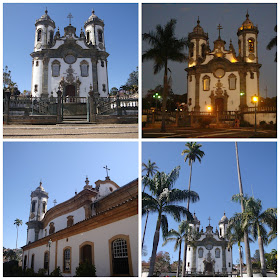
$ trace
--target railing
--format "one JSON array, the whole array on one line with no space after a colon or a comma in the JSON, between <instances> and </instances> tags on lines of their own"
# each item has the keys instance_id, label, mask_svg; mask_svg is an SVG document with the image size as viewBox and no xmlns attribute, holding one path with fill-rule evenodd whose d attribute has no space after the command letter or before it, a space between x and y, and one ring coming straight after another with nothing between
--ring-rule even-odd
<instances>
[{"instance_id":1,"label":"railing","mask_svg":"<svg viewBox=\"0 0 280 280\"><path fill-rule=\"evenodd\" d=\"M256 111L257 113L262 112L277 112L277 108L272 106L270 107L256 107ZM255 111L255 107L246 107L248 108L244 108L242 111L243 113L250 112L254 113Z\"/></svg>"},{"instance_id":2,"label":"railing","mask_svg":"<svg viewBox=\"0 0 280 280\"><path fill-rule=\"evenodd\" d=\"M66 103L87 103L87 97L83 97L71 96L65 96L67 97L63 97L63 102Z\"/></svg>"}]
</instances>

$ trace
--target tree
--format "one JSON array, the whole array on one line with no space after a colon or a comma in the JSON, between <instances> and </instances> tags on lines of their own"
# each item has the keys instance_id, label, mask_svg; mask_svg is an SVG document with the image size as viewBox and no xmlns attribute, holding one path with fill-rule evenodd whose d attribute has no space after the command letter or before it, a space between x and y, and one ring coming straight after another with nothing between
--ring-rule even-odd
<instances>
[{"instance_id":1,"label":"tree","mask_svg":"<svg viewBox=\"0 0 280 280\"><path fill-rule=\"evenodd\" d=\"M240 214L236 213L229 221L227 231L227 237L229 241L229 245L231 248L233 244L237 244L238 245L240 264L240 277L242 277L242 272L243 258L241 248L241 242L243 242L244 238L244 231L242 227L242 219ZM248 240L252 241L251 239Z\"/></svg>"},{"instance_id":2,"label":"tree","mask_svg":"<svg viewBox=\"0 0 280 280\"><path fill-rule=\"evenodd\" d=\"M129 77L126 83L126 87L127 86L131 88L134 88L132 87L137 86L138 89L138 68L137 66L136 70L129 74Z\"/></svg>"},{"instance_id":3,"label":"tree","mask_svg":"<svg viewBox=\"0 0 280 280\"><path fill-rule=\"evenodd\" d=\"M143 40L147 42L153 47L144 52L142 57L143 61L150 60L154 61L154 74L159 73L164 68L163 94L162 115L162 120L161 131L164 132L166 131L165 123L166 107L168 91L168 79L167 75L168 69L168 61L183 62L187 60L186 51L185 53L184 49L187 45L187 40L184 38L178 40L175 36L175 30L176 20L172 18L165 26L157 25L155 31L151 31L143 34Z\"/></svg>"},{"instance_id":4,"label":"tree","mask_svg":"<svg viewBox=\"0 0 280 280\"><path fill-rule=\"evenodd\" d=\"M188 161L188 163L190 167L190 173L189 180L188 191L192 190L191 189L191 183L192 169L192 165L196 160L197 159L201 164L201 160L205 153L201 150L199 149L203 146L200 144L195 143L197 142L188 142L184 145L188 148L182 151L182 155L185 155L184 162ZM186 266L186 259L187 255L186 252L187 248L187 244L185 241L184 248L184 255L182 271L182 275L183 277L185 276ZM188 198L187 205L187 211L189 211L189 207L190 201Z\"/></svg>"},{"instance_id":5,"label":"tree","mask_svg":"<svg viewBox=\"0 0 280 280\"><path fill-rule=\"evenodd\" d=\"M17 248L18 234L18 229L21 224L22 226L22 220L21 220L17 218L14 222L14 225L16 225L17 231L16 246L16 250Z\"/></svg>"},{"instance_id":6,"label":"tree","mask_svg":"<svg viewBox=\"0 0 280 280\"><path fill-rule=\"evenodd\" d=\"M277 24L274 28L274 30L276 33L275 37L272 38L268 44L266 48L269 50L270 50L275 47L277 46ZM277 52L276 50L275 57L274 61L277 62Z\"/></svg>"},{"instance_id":7,"label":"tree","mask_svg":"<svg viewBox=\"0 0 280 280\"><path fill-rule=\"evenodd\" d=\"M155 270L157 275L161 275L159 274L169 272L171 271L170 256L168 252L163 252L161 251L157 253L155 261Z\"/></svg>"},{"instance_id":8,"label":"tree","mask_svg":"<svg viewBox=\"0 0 280 280\"><path fill-rule=\"evenodd\" d=\"M155 259L159 242L160 228L164 237L168 231L168 222L167 218L165 214L169 214L173 217L175 221L179 222L181 219L181 215L187 215L188 220L192 220L192 216L190 212L184 207L175 204L179 202L185 201L189 198L191 201L195 202L199 200L199 197L197 193L191 191L181 190L173 188L175 183L179 176L180 167L178 166L172 170L169 174L162 172L157 172L153 178L145 177L143 179L143 184L149 186L152 195L143 192L142 197L142 213L146 213L147 209L148 210L153 213L157 213L158 216L156 224L156 228L153 241L153 246L150 260L149 277L153 276L155 263Z\"/></svg>"},{"instance_id":9,"label":"tree","mask_svg":"<svg viewBox=\"0 0 280 280\"><path fill-rule=\"evenodd\" d=\"M242 197L239 195L234 195L232 198L233 201L239 202L243 199L245 206L245 210L242 214L242 227L249 230L254 240L258 240L260 258L261 268L262 277L266 277L266 270L264 250L264 244L267 244L268 239L267 237L267 233L266 229L264 225L271 227L275 222L276 216L277 216L277 212L276 208L269 208L262 212L262 205L261 200L257 199L253 197Z\"/></svg>"},{"instance_id":10,"label":"tree","mask_svg":"<svg viewBox=\"0 0 280 280\"><path fill-rule=\"evenodd\" d=\"M271 253L266 253L265 256L267 267L268 269L273 270L276 274L277 272L277 251L276 249L272 249Z\"/></svg>"},{"instance_id":11,"label":"tree","mask_svg":"<svg viewBox=\"0 0 280 280\"><path fill-rule=\"evenodd\" d=\"M247 277L253 277L253 274L251 260L251 256L249 242L249 240L248 231L246 227L244 230L244 243L246 258ZM239 163L238 149L237 142L235 142L236 157L237 163L238 180L239 184L239 194L241 198L240 202L241 206L242 213L244 213L245 209L245 208L243 200L243 188L242 184L240 168Z\"/></svg>"},{"instance_id":12,"label":"tree","mask_svg":"<svg viewBox=\"0 0 280 280\"><path fill-rule=\"evenodd\" d=\"M118 88L114 87L112 87L109 94L112 95L117 95L118 91Z\"/></svg>"},{"instance_id":13,"label":"tree","mask_svg":"<svg viewBox=\"0 0 280 280\"><path fill-rule=\"evenodd\" d=\"M142 172L147 172L146 175L148 177L152 176L154 175L157 170L158 172L158 167L157 167L155 162L151 162L151 160L149 159L147 164L143 163L142 164L143 168ZM145 236L147 223L149 214L149 210L147 210L146 220L145 223L143 235L142 244L142 251L143 249ZM144 184L143 193L145 190L146 184L145 186Z\"/></svg>"}]
</instances>

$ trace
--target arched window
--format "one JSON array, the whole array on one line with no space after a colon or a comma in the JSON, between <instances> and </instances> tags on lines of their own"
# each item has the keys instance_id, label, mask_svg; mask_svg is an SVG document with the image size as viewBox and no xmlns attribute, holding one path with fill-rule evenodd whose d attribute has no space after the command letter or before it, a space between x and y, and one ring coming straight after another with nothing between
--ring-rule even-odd
<instances>
[{"instance_id":1,"label":"arched window","mask_svg":"<svg viewBox=\"0 0 280 280\"><path fill-rule=\"evenodd\" d=\"M90 32L88 30L86 33L86 42L89 43L89 42L90 38L89 40L90 36Z\"/></svg>"},{"instance_id":2,"label":"arched window","mask_svg":"<svg viewBox=\"0 0 280 280\"><path fill-rule=\"evenodd\" d=\"M98 32L98 41L102 43L103 41L103 34L102 30L99 29Z\"/></svg>"},{"instance_id":3,"label":"arched window","mask_svg":"<svg viewBox=\"0 0 280 280\"><path fill-rule=\"evenodd\" d=\"M203 258L203 248L199 248L198 251L198 256L199 258Z\"/></svg>"},{"instance_id":4,"label":"arched window","mask_svg":"<svg viewBox=\"0 0 280 280\"><path fill-rule=\"evenodd\" d=\"M192 57L194 56L194 44L192 43L190 43L189 48L189 56Z\"/></svg>"},{"instance_id":5,"label":"arched window","mask_svg":"<svg viewBox=\"0 0 280 280\"><path fill-rule=\"evenodd\" d=\"M104 62L105 61L101 60L101 67L104 67Z\"/></svg>"},{"instance_id":6,"label":"arched window","mask_svg":"<svg viewBox=\"0 0 280 280\"><path fill-rule=\"evenodd\" d=\"M90 74L88 73L89 71L89 65L87 61L83 60L80 64L81 74L82 77L86 77Z\"/></svg>"},{"instance_id":7,"label":"arched window","mask_svg":"<svg viewBox=\"0 0 280 280\"><path fill-rule=\"evenodd\" d=\"M44 214L46 211L46 202L43 202L42 206L42 210Z\"/></svg>"},{"instance_id":8,"label":"arched window","mask_svg":"<svg viewBox=\"0 0 280 280\"><path fill-rule=\"evenodd\" d=\"M42 31L40 28L37 32L37 42L41 41L42 37Z\"/></svg>"},{"instance_id":9,"label":"arched window","mask_svg":"<svg viewBox=\"0 0 280 280\"><path fill-rule=\"evenodd\" d=\"M220 236L222 236L222 228L220 228Z\"/></svg>"},{"instance_id":10,"label":"arched window","mask_svg":"<svg viewBox=\"0 0 280 280\"><path fill-rule=\"evenodd\" d=\"M64 249L63 254L63 272L66 273L71 273L71 249L72 248L68 247Z\"/></svg>"},{"instance_id":11,"label":"arched window","mask_svg":"<svg viewBox=\"0 0 280 280\"><path fill-rule=\"evenodd\" d=\"M202 78L203 84L203 90L205 91L209 91L210 89L210 77L206 75Z\"/></svg>"},{"instance_id":12,"label":"arched window","mask_svg":"<svg viewBox=\"0 0 280 280\"><path fill-rule=\"evenodd\" d=\"M52 76L55 77L59 77L60 75L60 62L58 60L54 60L52 63Z\"/></svg>"},{"instance_id":13,"label":"arched window","mask_svg":"<svg viewBox=\"0 0 280 280\"><path fill-rule=\"evenodd\" d=\"M50 41L49 39L50 44L53 44L53 37L54 33L51 29L50 34Z\"/></svg>"},{"instance_id":14,"label":"arched window","mask_svg":"<svg viewBox=\"0 0 280 280\"><path fill-rule=\"evenodd\" d=\"M36 67L40 66L39 65L39 61L36 61Z\"/></svg>"},{"instance_id":15,"label":"arched window","mask_svg":"<svg viewBox=\"0 0 280 280\"><path fill-rule=\"evenodd\" d=\"M89 241L86 241L80 245L80 263L84 263L87 262L91 264L94 264L94 243Z\"/></svg>"},{"instance_id":16,"label":"arched window","mask_svg":"<svg viewBox=\"0 0 280 280\"><path fill-rule=\"evenodd\" d=\"M236 83L237 79L235 75L232 73L231 73L228 78L229 84L229 89L231 90L235 90L236 88Z\"/></svg>"},{"instance_id":17,"label":"arched window","mask_svg":"<svg viewBox=\"0 0 280 280\"><path fill-rule=\"evenodd\" d=\"M48 270L49 264L49 253L47 250L44 254L44 269L47 270Z\"/></svg>"},{"instance_id":18,"label":"arched window","mask_svg":"<svg viewBox=\"0 0 280 280\"><path fill-rule=\"evenodd\" d=\"M254 53L254 39L253 38L249 38L248 41L248 50L250 53Z\"/></svg>"},{"instance_id":19,"label":"arched window","mask_svg":"<svg viewBox=\"0 0 280 280\"><path fill-rule=\"evenodd\" d=\"M74 221L73 216L68 216L67 219L67 227L69 227L73 225L74 223Z\"/></svg>"},{"instance_id":20,"label":"arched window","mask_svg":"<svg viewBox=\"0 0 280 280\"><path fill-rule=\"evenodd\" d=\"M217 248L215 250L215 258L220 258L220 250L221 249Z\"/></svg>"},{"instance_id":21,"label":"arched window","mask_svg":"<svg viewBox=\"0 0 280 280\"><path fill-rule=\"evenodd\" d=\"M51 222L49 226L49 234L51 234L55 232L55 227L53 222Z\"/></svg>"},{"instance_id":22,"label":"arched window","mask_svg":"<svg viewBox=\"0 0 280 280\"><path fill-rule=\"evenodd\" d=\"M24 272L26 270L27 262L27 256L25 254L24 259Z\"/></svg>"},{"instance_id":23,"label":"arched window","mask_svg":"<svg viewBox=\"0 0 280 280\"><path fill-rule=\"evenodd\" d=\"M239 55L241 55L241 42L242 41L238 40L238 45L239 51Z\"/></svg>"},{"instance_id":24,"label":"arched window","mask_svg":"<svg viewBox=\"0 0 280 280\"><path fill-rule=\"evenodd\" d=\"M33 212L35 212L36 202L37 201L32 201L32 208L31 212L35 213ZM35 93L37 90L36 86L38 85L35 85Z\"/></svg>"},{"instance_id":25,"label":"arched window","mask_svg":"<svg viewBox=\"0 0 280 280\"><path fill-rule=\"evenodd\" d=\"M35 256L36 255L32 254L31 261L31 268L34 272L34 260Z\"/></svg>"},{"instance_id":26,"label":"arched window","mask_svg":"<svg viewBox=\"0 0 280 280\"><path fill-rule=\"evenodd\" d=\"M104 84L102 84L102 88L103 92L106 92L106 85Z\"/></svg>"},{"instance_id":27,"label":"arched window","mask_svg":"<svg viewBox=\"0 0 280 280\"><path fill-rule=\"evenodd\" d=\"M36 83L34 86L34 92L38 92L38 85ZM33 209L33 207L31 208ZM31 211L33 212L35 211ZM35 203L36 203L36 202L35 201ZM34 205L34 207L35 207L35 206Z\"/></svg>"},{"instance_id":28,"label":"arched window","mask_svg":"<svg viewBox=\"0 0 280 280\"><path fill-rule=\"evenodd\" d=\"M206 46L207 45L203 44L201 46L201 55L203 59L206 57Z\"/></svg>"}]
</instances>

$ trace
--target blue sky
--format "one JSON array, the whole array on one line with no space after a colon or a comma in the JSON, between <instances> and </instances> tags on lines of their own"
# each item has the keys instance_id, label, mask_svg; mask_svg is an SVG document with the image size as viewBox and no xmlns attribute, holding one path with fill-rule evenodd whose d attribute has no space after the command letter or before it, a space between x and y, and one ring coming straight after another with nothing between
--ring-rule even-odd
<instances>
[{"instance_id":1,"label":"blue sky","mask_svg":"<svg viewBox=\"0 0 280 280\"><path fill-rule=\"evenodd\" d=\"M3 66L7 65L11 71L13 81L17 83L21 91L31 89L32 58L29 54L33 52L35 35L35 21L43 15L47 6L49 16L55 21L57 31L58 26L62 35L64 29L69 23L67 16L70 12L74 17L71 22L76 28L76 35L79 36L81 27L84 27L84 22L88 19L93 8L96 15L104 21L105 25L104 34L106 50L110 55L108 58L108 68L109 88L118 87L126 83L130 73L135 70L138 65L138 4L132 4L57 4L51 3L43 4L4 4L3 13L4 20L3 53ZM20 28L20 32L16 32Z\"/></svg>"},{"instance_id":2,"label":"blue sky","mask_svg":"<svg viewBox=\"0 0 280 280\"><path fill-rule=\"evenodd\" d=\"M24 224L28 221L30 206L30 195L39 185L40 180L42 180L43 186L49 194L48 209L52 208L54 199L60 203L74 196L75 191L80 192L85 185L85 180L87 175L91 186L99 179L104 180L106 175L106 170L103 168L106 164L110 168L109 175L112 181L116 182L120 187L133 180L138 178L138 142L5 142L4 147L3 176L4 174L3 193L3 204L4 210L3 231L3 246L7 248L15 248L16 242L16 228L13 221L17 218L23 220L23 225L19 229L19 233L18 248L26 244L26 234L27 226Z\"/></svg>"},{"instance_id":3,"label":"blue sky","mask_svg":"<svg viewBox=\"0 0 280 280\"><path fill-rule=\"evenodd\" d=\"M260 95L265 96L264 90L267 85L268 91L268 97L276 96L276 64L274 60L276 48L270 51L265 48L272 38L276 36L274 29L276 22L276 4L240 3L233 4L229 3L214 4L206 3L191 4L171 3L166 4L153 3L149 4L143 4L142 15L143 19L142 28L143 33L154 30L157 24L164 25L172 18L177 19L175 33L178 38L187 37L197 24L197 19L199 15L201 27L209 34L210 49L213 49L213 41L218 38L218 32L217 27L220 23L223 28L221 31L221 38L226 41L226 49L228 49L230 38L237 54L238 54L238 47L237 30L245 20L247 8L253 25L258 25L259 30L258 39L258 53L259 63L263 65L260 69ZM187 92L186 73L184 69L187 67L187 63L176 63L170 62L168 65L172 72L172 89L175 94L183 94ZM154 88L158 85L163 83L163 71L156 75L153 74L153 62L145 62L143 65L143 93L150 89ZM150 47L148 43L144 41L143 46L143 51Z\"/></svg>"},{"instance_id":4,"label":"blue sky","mask_svg":"<svg viewBox=\"0 0 280 280\"><path fill-rule=\"evenodd\" d=\"M200 164L197 160L193 165L192 180L191 189L199 194L200 201L189 205L192 213L195 211L196 215L204 229L209 223L208 218L211 217L211 224L215 230L224 212L229 219L235 212L241 212L241 208L239 204L231 202L232 195L239 193L235 151L235 146L233 142L197 142L203 145L201 149L206 153ZM277 170L276 165L276 143L272 142L239 142L238 146L242 180L244 192L262 200L263 210L272 207L277 207L276 194L276 188L277 184L276 179ZM185 148L185 142L144 142L142 145L142 162L147 163L149 159L157 164L160 170L168 173L177 166L181 166L180 174L179 178L176 182L175 187L181 189L187 189L190 169L181 153ZM156 222L157 214L150 214L149 217L145 242L148 253L143 259L148 260L151 255L152 245ZM160 237L158 251L168 251L173 261L178 261L178 251L174 252L174 244L172 243L162 247L163 240ZM173 229L178 230L178 224L169 215L169 229ZM236 244L233 249L233 258L234 264L239 257ZM276 239L269 246L265 247L265 251L269 252L276 247ZM252 257L258 246L257 242L250 244ZM142 218L142 229L145 222L145 215ZM180 204L186 207L186 203Z\"/></svg>"}]
</instances>

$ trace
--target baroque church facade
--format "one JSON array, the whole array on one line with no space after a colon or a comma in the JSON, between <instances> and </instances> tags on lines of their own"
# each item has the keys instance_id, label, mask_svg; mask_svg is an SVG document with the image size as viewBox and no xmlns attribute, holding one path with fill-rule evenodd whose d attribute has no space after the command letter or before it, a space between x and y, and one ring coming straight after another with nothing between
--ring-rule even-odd
<instances>
[{"instance_id":1,"label":"baroque church facade","mask_svg":"<svg viewBox=\"0 0 280 280\"><path fill-rule=\"evenodd\" d=\"M220 229L216 228L215 232L210 224L210 217L209 220L209 224L206 228L206 231L204 232L202 227L200 230L200 222L194 214L193 216L194 220L191 225L194 228L200 233L199 239L193 242L194 244L187 246L186 265L186 269L187 273L203 273L207 274L218 273L225 273L230 274L232 271L232 249L229 245L226 237L226 233L228 224L228 218L224 215L219 222L219 228Z\"/></svg>"},{"instance_id":2,"label":"baroque church facade","mask_svg":"<svg viewBox=\"0 0 280 280\"><path fill-rule=\"evenodd\" d=\"M31 194L31 199L27 233L27 243L23 248L23 269L32 268L36 273L40 269L45 269L48 274L59 267L63 276L74 276L80 263L88 262L96 266L96 276L138 276L138 179L120 187L107 176L104 180L95 181L95 186L89 185L89 181L86 177L86 184L82 190L69 199L47 210L48 194L41 184Z\"/></svg>"},{"instance_id":3,"label":"baroque church facade","mask_svg":"<svg viewBox=\"0 0 280 280\"><path fill-rule=\"evenodd\" d=\"M89 91L93 90L94 93L98 93L100 97L108 97L108 86L107 57L110 55L106 52L104 36L104 22L96 16L94 10L84 25L84 31L82 28L78 37L76 34L76 28L71 25L71 13L68 17L70 21L69 25L64 28L64 34L61 34L59 28L56 29L55 22L51 19L46 10L44 15L35 22L35 37L34 50L31 54L32 60L32 78L31 93L33 97L56 97L59 89L63 92L63 96L87 97Z\"/></svg>"},{"instance_id":4,"label":"baroque church facade","mask_svg":"<svg viewBox=\"0 0 280 280\"><path fill-rule=\"evenodd\" d=\"M238 42L238 53L236 53L231 40L227 49L226 43L221 37L220 32L222 28L220 24L218 27L219 33L218 39L214 41L214 49L210 49L208 35L200 25L200 19L197 20L197 24L188 36L189 43L189 56L187 72L188 100L188 105L189 111L201 112L205 112L210 109L213 112L239 111L244 108L251 106L251 98L255 95L259 96L259 70L261 66L258 61L258 27L251 21L247 11L246 19L239 28L237 32Z\"/></svg>"}]
</instances>

